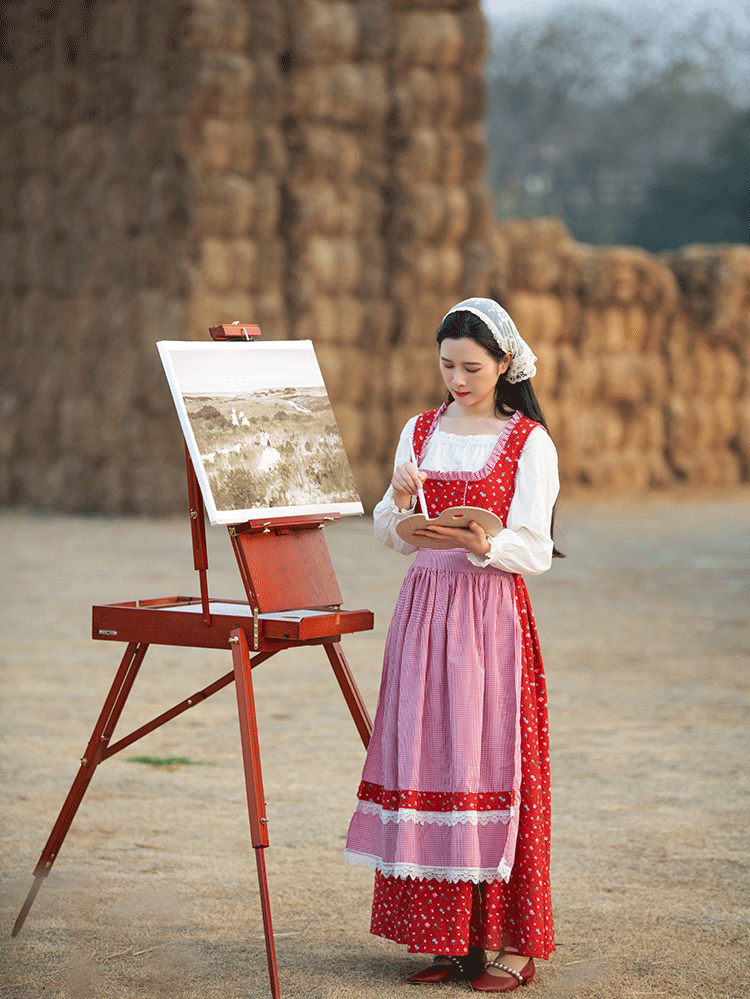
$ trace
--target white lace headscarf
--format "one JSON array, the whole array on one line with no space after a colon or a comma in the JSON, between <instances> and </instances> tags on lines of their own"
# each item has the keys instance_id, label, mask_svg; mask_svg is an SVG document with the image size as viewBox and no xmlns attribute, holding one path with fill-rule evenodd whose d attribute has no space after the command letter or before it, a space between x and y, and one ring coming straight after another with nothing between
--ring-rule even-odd
<instances>
[{"instance_id":1,"label":"white lace headscarf","mask_svg":"<svg viewBox=\"0 0 750 999\"><path fill-rule=\"evenodd\" d=\"M506 374L507 381L513 383L528 379L534 376L536 372L535 362L537 358L522 338L509 314L493 299L474 297L460 302L447 313L443 321L454 312L467 311L479 317L488 328L501 350L512 355L512 359Z\"/></svg>"}]
</instances>

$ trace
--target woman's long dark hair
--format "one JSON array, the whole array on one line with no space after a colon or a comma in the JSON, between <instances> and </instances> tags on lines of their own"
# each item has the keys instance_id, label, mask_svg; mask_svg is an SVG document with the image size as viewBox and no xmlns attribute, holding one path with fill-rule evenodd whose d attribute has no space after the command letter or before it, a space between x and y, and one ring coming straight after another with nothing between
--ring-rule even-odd
<instances>
[{"instance_id":1,"label":"woman's long dark hair","mask_svg":"<svg viewBox=\"0 0 750 999\"><path fill-rule=\"evenodd\" d=\"M528 379L512 383L507 380L505 372L499 376L495 389L495 408L498 416L510 416L516 411L540 424L547 430L547 425L534 390ZM456 339L469 338L481 345L496 361L504 361L505 354L484 322L473 313L466 311L455 311L446 316L436 334L438 345L446 339ZM553 557L562 558L566 557L553 544ZM555 510L553 506L550 533L553 537ZM455 397L448 391L448 401L453 402Z\"/></svg>"}]
</instances>

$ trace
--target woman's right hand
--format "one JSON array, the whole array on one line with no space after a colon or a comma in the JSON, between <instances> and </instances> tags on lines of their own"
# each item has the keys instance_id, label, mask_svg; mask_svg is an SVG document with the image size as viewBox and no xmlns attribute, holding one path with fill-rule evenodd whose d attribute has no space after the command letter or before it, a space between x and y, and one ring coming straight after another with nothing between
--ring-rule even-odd
<instances>
[{"instance_id":1,"label":"woman's right hand","mask_svg":"<svg viewBox=\"0 0 750 999\"><path fill-rule=\"evenodd\" d=\"M401 510L408 510L412 504L412 497L416 495L427 477L427 473L419 470L414 462L408 461L396 467L391 482L395 504Z\"/></svg>"}]
</instances>

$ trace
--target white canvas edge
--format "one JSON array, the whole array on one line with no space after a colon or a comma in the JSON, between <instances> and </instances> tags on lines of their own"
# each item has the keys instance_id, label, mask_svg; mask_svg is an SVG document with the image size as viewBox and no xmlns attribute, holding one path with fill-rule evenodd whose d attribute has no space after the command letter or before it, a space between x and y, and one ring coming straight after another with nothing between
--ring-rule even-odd
<instances>
[{"instance_id":1,"label":"white canvas edge","mask_svg":"<svg viewBox=\"0 0 750 999\"><path fill-rule=\"evenodd\" d=\"M216 507L187 411L170 355L171 350L220 349L266 350L273 349L311 349L317 365L313 342L309 340L256 342L245 344L191 341L161 341L156 343L185 440L202 494L205 508L211 525L227 525L238 524L251 520L267 518L274 519L288 516L341 514L346 515L362 515L365 511L360 501L335 504L319 504L290 507L256 508L242 510L220 511ZM321 372L321 385L326 388Z\"/></svg>"}]
</instances>

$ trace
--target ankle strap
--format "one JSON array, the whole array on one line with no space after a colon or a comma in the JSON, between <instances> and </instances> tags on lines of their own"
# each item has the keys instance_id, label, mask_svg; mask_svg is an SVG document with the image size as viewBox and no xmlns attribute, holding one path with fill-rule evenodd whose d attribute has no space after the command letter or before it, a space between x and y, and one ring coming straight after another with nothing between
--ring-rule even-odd
<instances>
[{"instance_id":1,"label":"ankle strap","mask_svg":"<svg viewBox=\"0 0 750 999\"><path fill-rule=\"evenodd\" d=\"M501 963L496 959L487 963L487 967L492 966L502 970L516 978L519 983L523 984L523 976L518 972L504 964Z\"/></svg>"}]
</instances>

